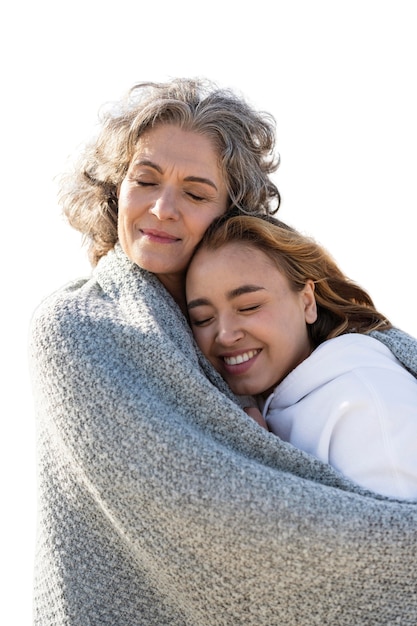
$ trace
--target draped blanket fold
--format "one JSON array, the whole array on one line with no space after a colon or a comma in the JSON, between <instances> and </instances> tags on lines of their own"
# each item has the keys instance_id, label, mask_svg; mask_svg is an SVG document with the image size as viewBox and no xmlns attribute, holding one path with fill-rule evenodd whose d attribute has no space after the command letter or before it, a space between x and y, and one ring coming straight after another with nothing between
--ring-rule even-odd
<instances>
[{"instance_id":1,"label":"draped blanket fold","mask_svg":"<svg viewBox=\"0 0 417 626\"><path fill-rule=\"evenodd\" d=\"M91 278L74 282L47 299L34 314L31 330L31 368L38 420L39 514L35 576L34 623L38 626L162 626L281 625L415 625L417 621L417 504L390 500L362 490L324 464L264 431L242 411L237 400L196 348L185 318L157 279L130 262L118 246L100 261ZM386 343L410 371L417 375L417 342L401 331L373 334Z\"/></svg>"}]
</instances>

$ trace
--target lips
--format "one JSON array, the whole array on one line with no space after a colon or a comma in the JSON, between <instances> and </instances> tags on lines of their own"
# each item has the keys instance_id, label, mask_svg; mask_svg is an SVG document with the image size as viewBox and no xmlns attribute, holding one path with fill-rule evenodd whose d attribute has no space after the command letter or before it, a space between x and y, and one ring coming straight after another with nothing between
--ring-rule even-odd
<instances>
[{"instance_id":1,"label":"lips","mask_svg":"<svg viewBox=\"0 0 417 626\"><path fill-rule=\"evenodd\" d=\"M140 229L140 232L147 238L151 241L157 243L174 243L181 240L175 236L174 236L167 232L153 229Z\"/></svg>"},{"instance_id":2,"label":"lips","mask_svg":"<svg viewBox=\"0 0 417 626\"><path fill-rule=\"evenodd\" d=\"M257 355L262 350L258 349L256 350L250 350L241 354L233 356L228 356L222 357L226 365L231 366L239 365L249 361Z\"/></svg>"}]
</instances>

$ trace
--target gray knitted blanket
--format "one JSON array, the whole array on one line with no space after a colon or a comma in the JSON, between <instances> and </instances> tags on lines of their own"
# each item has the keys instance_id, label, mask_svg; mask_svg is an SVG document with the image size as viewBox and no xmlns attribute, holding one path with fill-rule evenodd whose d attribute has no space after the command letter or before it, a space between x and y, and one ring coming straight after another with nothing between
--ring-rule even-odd
<instances>
[{"instance_id":1,"label":"gray knitted blanket","mask_svg":"<svg viewBox=\"0 0 417 626\"><path fill-rule=\"evenodd\" d=\"M278 625L297 626L417 625L417 505L383 498L361 490L327 466L263 430L241 410L229 390L196 349L185 319L157 279L132 264L118 248L102 259L90 279L75 282L47 299L35 314L31 330L31 364L38 419L39 515L35 578L34 623L38 626L165 626ZM415 374L417 370L417 342L398 330L378 335Z\"/></svg>"}]
</instances>

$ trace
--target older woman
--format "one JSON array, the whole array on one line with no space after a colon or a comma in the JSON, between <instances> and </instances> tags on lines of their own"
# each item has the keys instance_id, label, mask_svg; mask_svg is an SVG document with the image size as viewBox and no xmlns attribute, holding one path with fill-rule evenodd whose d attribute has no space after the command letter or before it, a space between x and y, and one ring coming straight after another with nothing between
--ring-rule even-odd
<instances>
[{"instance_id":1,"label":"older woman","mask_svg":"<svg viewBox=\"0 0 417 626\"><path fill-rule=\"evenodd\" d=\"M91 278L74 282L46 300L33 317L31 346L33 379L38 412L39 458L39 522L35 598L35 623L40 625L89 624L99 626L251 624L414 624L417 618L416 561L417 506L381 498L354 485L331 468L269 434L245 414L223 380L197 350L184 315L184 275L191 254L209 224L218 216L233 210L268 213L277 208L280 195L268 176L275 170L273 122L268 116L259 114L232 93L200 81L176 80L164 85L137 85L125 102L104 114L101 133L86 150L73 176L65 181L62 199L70 223L86 235L94 268ZM396 330L380 336L410 369L417 372L415 342Z\"/></svg>"}]
</instances>

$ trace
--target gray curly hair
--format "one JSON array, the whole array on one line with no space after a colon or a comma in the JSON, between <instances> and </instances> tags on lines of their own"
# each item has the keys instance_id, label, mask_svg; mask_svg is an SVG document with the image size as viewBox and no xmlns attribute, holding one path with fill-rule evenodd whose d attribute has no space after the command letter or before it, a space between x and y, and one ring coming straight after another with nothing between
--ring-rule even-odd
<instances>
[{"instance_id":1,"label":"gray curly hair","mask_svg":"<svg viewBox=\"0 0 417 626\"><path fill-rule=\"evenodd\" d=\"M84 147L73 170L63 175L60 180L59 198L65 215L71 226L83 234L88 244L90 261L94 265L118 242L117 223L118 206L117 191L126 174L140 136L147 130L161 124L175 124L186 130L200 133L209 137L218 151L219 160L229 197L228 210L239 210L245 213L272 214L278 210L280 202L278 189L268 176L278 168L279 158L275 153L275 121L271 115L257 111L230 90L220 88L210 81L199 79L174 79L166 83L141 83L134 86L122 100L102 110L100 117L100 130L95 139Z\"/></svg>"}]
</instances>

